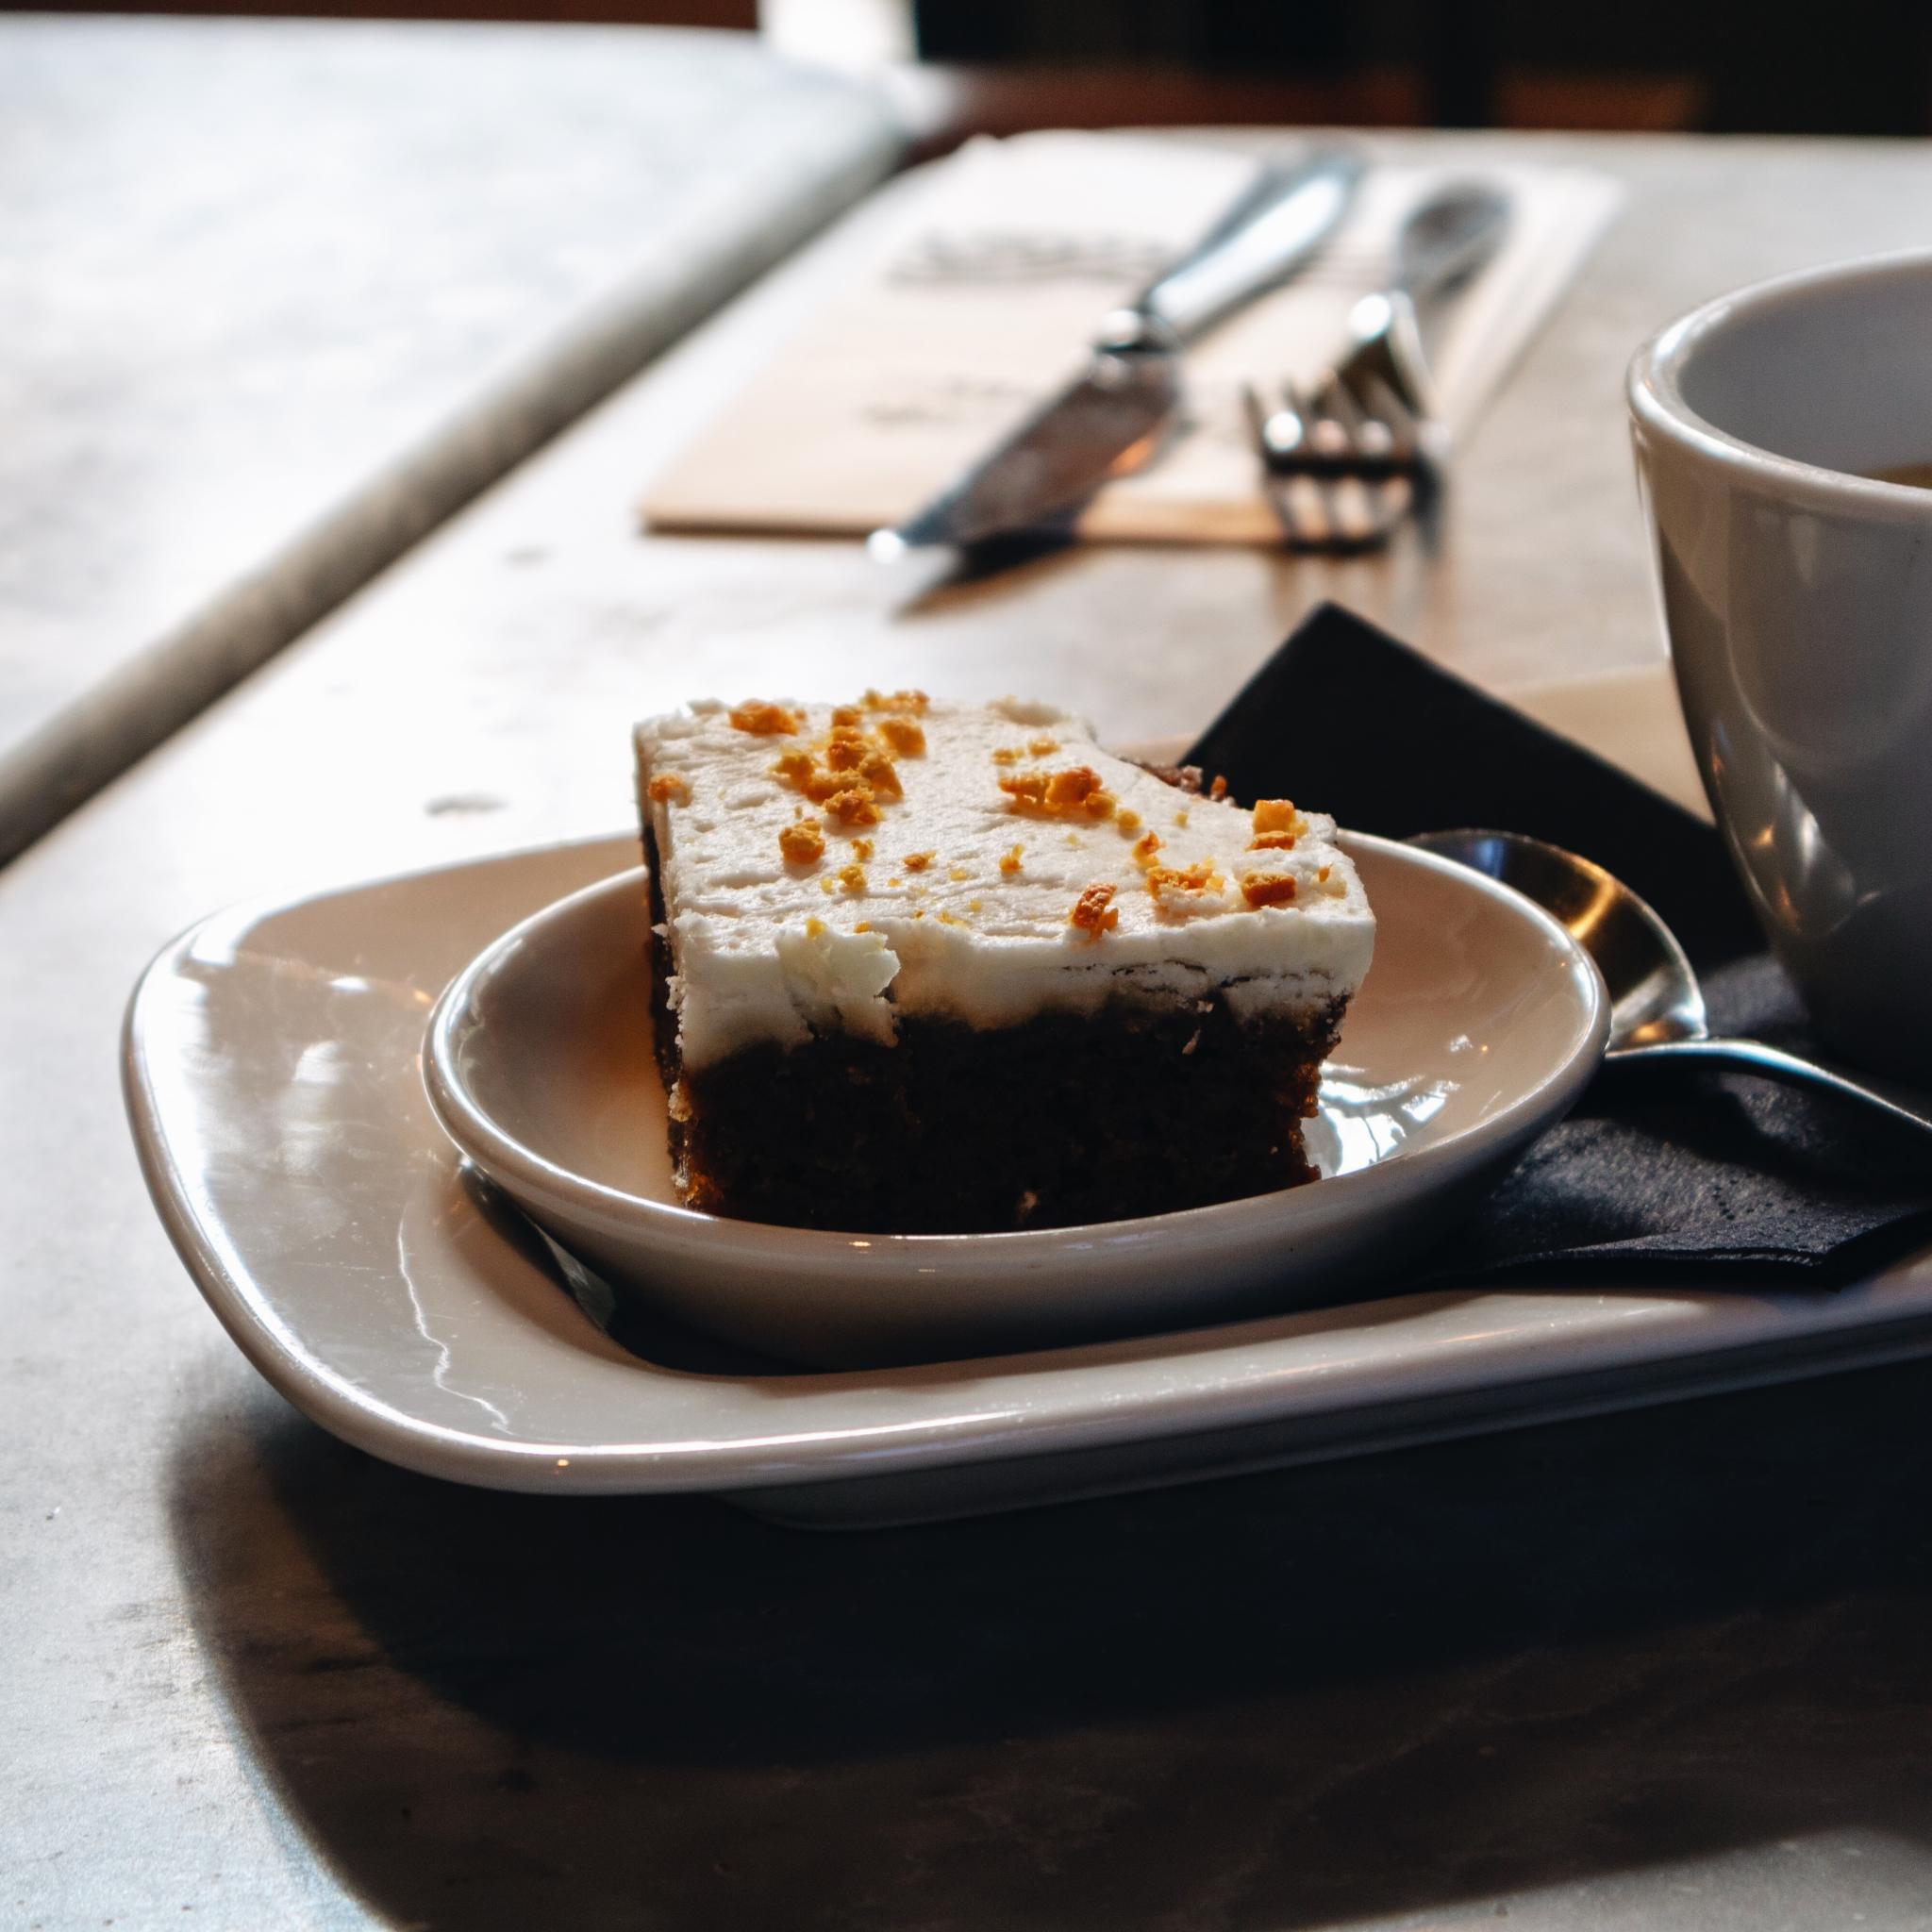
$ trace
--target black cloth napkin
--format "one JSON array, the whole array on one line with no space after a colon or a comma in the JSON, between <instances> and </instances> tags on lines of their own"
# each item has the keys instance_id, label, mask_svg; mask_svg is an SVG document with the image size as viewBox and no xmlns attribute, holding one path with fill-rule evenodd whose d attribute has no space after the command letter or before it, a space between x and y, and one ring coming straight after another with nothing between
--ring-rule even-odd
<instances>
[{"instance_id":1,"label":"black cloth napkin","mask_svg":"<svg viewBox=\"0 0 1932 1932\"><path fill-rule=\"evenodd\" d=\"M1522 831L1593 858L1640 892L1674 929L1702 977L1714 1031L1762 1038L1799 1052L1811 1050L1802 1006L1767 951L1716 831L1634 778L1443 671L1350 612L1330 605L1313 612L1187 755L1208 776L1224 775L1235 797L1292 796L1359 830L1398 839L1425 830L1483 826ZM1715 1070L1627 1066L1602 1074L1571 1117L1539 1141L1487 1205L1425 1263L1434 1278L1802 1282L1834 1287L1932 1240L1932 1159L1913 1134L1846 1104Z\"/></svg>"}]
</instances>

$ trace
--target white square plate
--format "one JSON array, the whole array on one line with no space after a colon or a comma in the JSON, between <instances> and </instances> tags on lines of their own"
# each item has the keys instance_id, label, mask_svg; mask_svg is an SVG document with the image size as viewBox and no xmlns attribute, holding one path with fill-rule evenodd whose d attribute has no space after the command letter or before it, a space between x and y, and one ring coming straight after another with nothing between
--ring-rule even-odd
<instances>
[{"instance_id":1,"label":"white square plate","mask_svg":"<svg viewBox=\"0 0 1932 1932\"><path fill-rule=\"evenodd\" d=\"M430 1115L419 1067L426 1014L446 983L494 936L551 901L635 863L635 841L620 838L530 852L217 915L163 951L137 988L126 1023L125 1077L136 1141L158 1208L197 1284L240 1347L280 1392L337 1436L400 1465L488 1487L585 1492L715 1491L782 1521L825 1524L917 1520L1250 1469L1668 1399L1932 1351L1932 1251L1844 1291L1459 1291L1401 1296L1126 1341L928 1366L838 1374L787 1372L667 1329L612 1338L573 1300L558 1259L459 1158Z\"/></svg>"}]
</instances>

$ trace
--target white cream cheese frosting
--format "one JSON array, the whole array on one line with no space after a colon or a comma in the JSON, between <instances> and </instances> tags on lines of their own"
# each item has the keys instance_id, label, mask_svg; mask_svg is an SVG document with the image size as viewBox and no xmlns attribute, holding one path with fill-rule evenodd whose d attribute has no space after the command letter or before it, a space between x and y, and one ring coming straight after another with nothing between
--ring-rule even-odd
<instances>
[{"instance_id":1,"label":"white cream cheese frosting","mask_svg":"<svg viewBox=\"0 0 1932 1932\"><path fill-rule=\"evenodd\" d=\"M1370 964L1375 924L1356 869L1335 844L1333 820L1278 800L1249 808L1186 792L1099 749L1082 720L1037 703L954 704L903 691L849 706L701 704L635 727L641 805L654 834L674 969L670 992L685 1062L701 1066L757 1041L792 1045L831 1028L891 1042L904 1015L945 1017L980 1028L1012 1025L1043 1011L1092 1012L1113 998L1161 1003L1218 996L1242 1017L1318 1007L1354 994Z\"/></svg>"}]
</instances>

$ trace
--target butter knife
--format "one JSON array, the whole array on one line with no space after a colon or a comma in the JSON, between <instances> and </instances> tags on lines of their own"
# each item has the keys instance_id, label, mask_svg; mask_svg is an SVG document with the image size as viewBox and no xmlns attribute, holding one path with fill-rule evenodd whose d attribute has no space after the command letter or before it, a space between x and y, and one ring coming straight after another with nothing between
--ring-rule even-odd
<instances>
[{"instance_id":1,"label":"butter knife","mask_svg":"<svg viewBox=\"0 0 1932 1932\"><path fill-rule=\"evenodd\" d=\"M1268 163L1201 240L1126 306L1105 318L1082 375L1035 411L977 464L908 522L870 539L874 554L890 558L914 546L947 543L963 546L1069 518L1108 479L1132 473L1152 458L1180 406L1183 347L1257 296L1290 279L1315 255L1346 210L1364 164L1347 148L1321 148L1299 161Z\"/></svg>"}]
</instances>

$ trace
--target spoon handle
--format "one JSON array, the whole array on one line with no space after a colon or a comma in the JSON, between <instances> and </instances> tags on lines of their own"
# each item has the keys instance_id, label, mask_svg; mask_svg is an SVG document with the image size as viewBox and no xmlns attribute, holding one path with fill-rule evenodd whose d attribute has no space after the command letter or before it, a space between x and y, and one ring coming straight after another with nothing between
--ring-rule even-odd
<instances>
[{"instance_id":1,"label":"spoon handle","mask_svg":"<svg viewBox=\"0 0 1932 1932\"><path fill-rule=\"evenodd\" d=\"M1716 1038L1702 1040L1670 1041L1616 1050L1609 1057L1613 1062L1667 1059L1713 1061L1795 1086L1805 1086L1859 1102L1924 1133L1932 1134L1932 1116L1830 1068L1762 1042L1745 1039Z\"/></svg>"}]
</instances>

